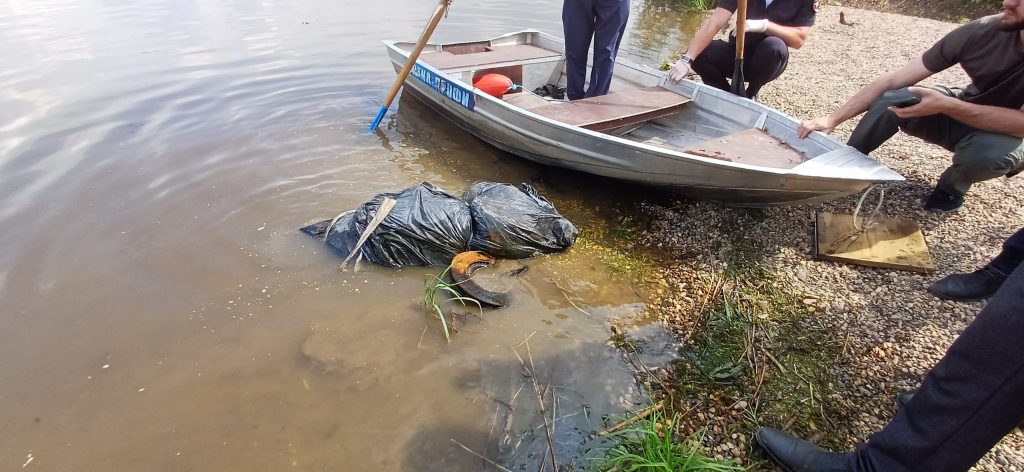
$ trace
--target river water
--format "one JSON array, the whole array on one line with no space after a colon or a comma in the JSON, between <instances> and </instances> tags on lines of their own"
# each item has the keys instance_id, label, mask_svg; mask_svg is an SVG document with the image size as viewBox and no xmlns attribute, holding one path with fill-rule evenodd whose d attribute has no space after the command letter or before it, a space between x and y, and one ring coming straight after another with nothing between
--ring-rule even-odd
<instances>
[{"instance_id":1,"label":"river water","mask_svg":"<svg viewBox=\"0 0 1024 472\"><path fill-rule=\"evenodd\" d=\"M395 102L379 133L366 131L395 77L380 39L417 39L435 4L429 2L200 1L2 0L0 12L0 316L0 469L69 471L160 470L480 470L485 463L455 442L515 470L535 470L547 447L537 401L516 352L535 365L535 376L557 402L555 445L564 463L600 444L588 438L607 416L644 402L619 352L607 346L610 324L643 312L644 289L611 268L607 241L646 190L533 164L489 147L437 118L412 98ZM438 269L338 271L339 258L296 228L354 207L374 195L429 181L457 194L477 179L532 183L581 229L584 243L566 253L524 261L503 261L497 271L529 266L524 275L504 281L511 287L512 307L464 316L450 345L420 305L425 278ZM434 41L485 39L526 27L560 35L560 1L456 2L435 33ZM654 66L687 40L701 18L682 14L675 3L637 0L621 55ZM656 333L648 355L671 352L670 343Z\"/></svg>"}]
</instances>

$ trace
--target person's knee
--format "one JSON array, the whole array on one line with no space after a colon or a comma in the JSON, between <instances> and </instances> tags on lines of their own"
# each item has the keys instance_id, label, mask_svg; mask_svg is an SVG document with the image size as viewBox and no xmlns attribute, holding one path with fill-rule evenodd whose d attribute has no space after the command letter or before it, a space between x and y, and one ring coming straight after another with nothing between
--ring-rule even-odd
<instances>
[{"instance_id":1,"label":"person's knee","mask_svg":"<svg viewBox=\"0 0 1024 472\"><path fill-rule=\"evenodd\" d=\"M1021 146L1023 140L1006 135L992 133L978 132L969 135L958 143L957 143L953 159L955 163L981 173L995 176L1004 175L1015 169L1021 164L1022 154Z\"/></svg>"},{"instance_id":2,"label":"person's knee","mask_svg":"<svg viewBox=\"0 0 1024 472\"><path fill-rule=\"evenodd\" d=\"M761 41L761 42L758 46L759 53L763 52L765 54L771 57L778 59L780 62L788 60L789 53L789 49L785 42L780 38L774 36L770 36Z\"/></svg>"}]
</instances>

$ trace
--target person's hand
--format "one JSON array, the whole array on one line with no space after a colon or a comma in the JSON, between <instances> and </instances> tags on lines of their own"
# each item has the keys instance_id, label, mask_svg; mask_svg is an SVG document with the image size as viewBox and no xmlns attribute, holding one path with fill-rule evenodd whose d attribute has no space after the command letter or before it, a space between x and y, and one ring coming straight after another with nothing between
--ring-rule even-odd
<instances>
[{"instance_id":1,"label":"person's hand","mask_svg":"<svg viewBox=\"0 0 1024 472\"><path fill-rule=\"evenodd\" d=\"M920 103L902 108L896 107L889 107L888 109L901 118L910 118L935 115L944 113L949 100L956 100L956 99L930 88L920 87L909 87L908 90L913 93L919 94L922 98Z\"/></svg>"},{"instance_id":2,"label":"person's hand","mask_svg":"<svg viewBox=\"0 0 1024 472\"><path fill-rule=\"evenodd\" d=\"M797 130L798 137L802 139L810 135L811 132L816 131L821 131L827 134L832 132L837 124L833 124L828 116L824 116L801 122Z\"/></svg>"},{"instance_id":3,"label":"person's hand","mask_svg":"<svg viewBox=\"0 0 1024 472\"><path fill-rule=\"evenodd\" d=\"M770 20L764 19L759 20L746 20L745 25L745 31L748 33L762 33L766 32Z\"/></svg>"},{"instance_id":4,"label":"person's hand","mask_svg":"<svg viewBox=\"0 0 1024 472\"><path fill-rule=\"evenodd\" d=\"M678 60L673 66L669 72L668 77L669 81L676 83L680 82L691 70L691 66L682 60Z\"/></svg>"}]
</instances>

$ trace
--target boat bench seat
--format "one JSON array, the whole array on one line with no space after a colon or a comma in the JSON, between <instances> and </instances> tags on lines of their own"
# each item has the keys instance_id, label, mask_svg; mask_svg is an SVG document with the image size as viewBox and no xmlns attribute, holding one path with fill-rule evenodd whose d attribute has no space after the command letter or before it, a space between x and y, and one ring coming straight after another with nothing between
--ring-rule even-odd
<instances>
[{"instance_id":1,"label":"boat bench seat","mask_svg":"<svg viewBox=\"0 0 1024 472\"><path fill-rule=\"evenodd\" d=\"M605 95L566 102L554 103L529 109L529 111L560 122L596 131L606 131L626 126L633 125L678 112L691 99L659 86L616 91Z\"/></svg>"},{"instance_id":2,"label":"boat bench seat","mask_svg":"<svg viewBox=\"0 0 1024 472\"><path fill-rule=\"evenodd\" d=\"M448 72L479 69L483 67L489 68L513 65L520 65L535 62L542 62L559 60L563 57L561 53L531 45L520 44L502 46L488 47L483 51L458 54L446 51L423 52L419 59L438 69Z\"/></svg>"},{"instance_id":3,"label":"boat bench seat","mask_svg":"<svg viewBox=\"0 0 1024 472\"><path fill-rule=\"evenodd\" d=\"M760 166L787 169L792 168L807 160L805 155L785 142L760 129L753 128L732 133L727 135L693 144L680 150L688 153L711 158L733 162Z\"/></svg>"}]
</instances>

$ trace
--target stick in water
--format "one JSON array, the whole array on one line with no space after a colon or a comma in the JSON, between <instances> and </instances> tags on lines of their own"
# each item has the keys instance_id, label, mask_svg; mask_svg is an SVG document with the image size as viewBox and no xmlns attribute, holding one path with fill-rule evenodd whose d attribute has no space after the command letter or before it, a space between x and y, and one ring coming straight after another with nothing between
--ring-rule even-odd
<instances>
[{"instance_id":1,"label":"stick in water","mask_svg":"<svg viewBox=\"0 0 1024 472\"><path fill-rule=\"evenodd\" d=\"M346 266L351 260L355 256L360 253L361 247L376 228L380 225L396 204L396 200L386 197L381 204L376 213L363 232L353 249L342 263L340 267L344 272Z\"/></svg>"}]
</instances>

